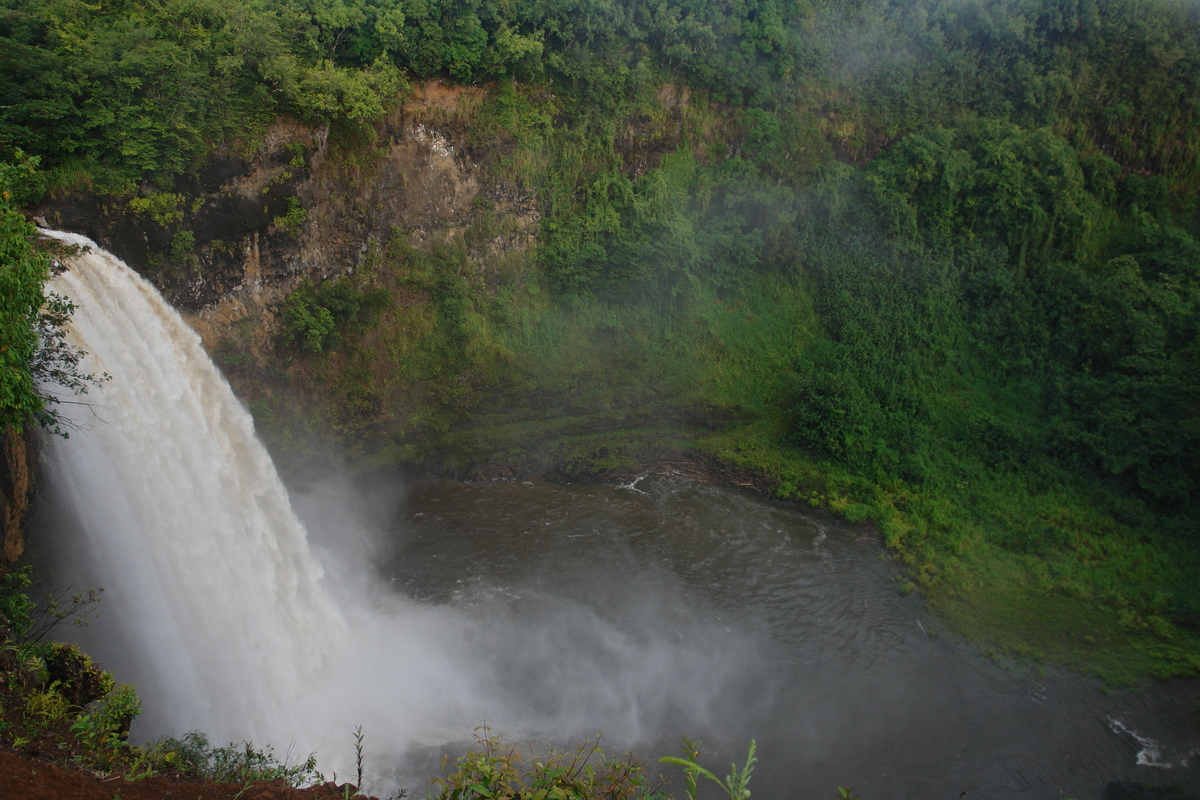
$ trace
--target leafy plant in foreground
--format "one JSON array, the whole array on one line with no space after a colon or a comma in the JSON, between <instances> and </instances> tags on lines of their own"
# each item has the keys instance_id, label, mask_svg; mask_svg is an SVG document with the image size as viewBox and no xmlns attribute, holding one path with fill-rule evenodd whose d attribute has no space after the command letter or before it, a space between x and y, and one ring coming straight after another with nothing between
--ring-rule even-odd
<instances>
[{"instance_id":1,"label":"leafy plant in foreground","mask_svg":"<svg viewBox=\"0 0 1200 800\"><path fill-rule=\"evenodd\" d=\"M71 724L70 731L85 749L79 759L93 768L107 771L122 763L128 752L137 751L127 740L129 728L134 718L141 713L141 702L132 684L122 683L83 713Z\"/></svg>"},{"instance_id":2,"label":"leafy plant in foreground","mask_svg":"<svg viewBox=\"0 0 1200 800\"><path fill-rule=\"evenodd\" d=\"M92 588L72 594L57 590L48 593L41 607L25 593L32 581L32 568L27 566L5 574L0 580L0 624L3 628L4 638L22 644L35 644L41 642L53 628L62 623L85 627L96 617L95 607L99 604L103 588Z\"/></svg>"},{"instance_id":3,"label":"leafy plant in foreground","mask_svg":"<svg viewBox=\"0 0 1200 800\"><path fill-rule=\"evenodd\" d=\"M302 762L293 762L288 752L281 759L277 758L271 746L256 750L252 742L232 743L223 747L212 747L203 731L190 731L181 738L165 737L147 746L147 750L155 753L162 762L193 776L226 783L243 783L281 779L294 786L306 786L318 778L315 755L310 755Z\"/></svg>"},{"instance_id":4,"label":"leafy plant in foreground","mask_svg":"<svg viewBox=\"0 0 1200 800\"><path fill-rule=\"evenodd\" d=\"M627 759L608 760L599 746L599 736L583 743L573 752L561 753L552 749L545 757L525 758L515 745L506 744L485 725L476 729L474 738L478 748L459 758L451 772L433 781L430 797L440 800L474 800L478 798L548 800L575 798L579 800L661 800L666 797L660 784L652 786L643 766L631 757Z\"/></svg>"},{"instance_id":5,"label":"leafy plant in foreground","mask_svg":"<svg viewBox=\"0 0 1200 800\"><path fill-rule=\"evenodd\" d=\"M94 608L99 602L100 588L94 588L68 596L68 591L51 591L40 606L26 593L32 581L32 569L27 566L0 576L0 658L10 658L13 663L40 683L56 678L63 680L90 675L88 699L101 696L112 688L111 683L105 685L100 673L88 659L71 646L47 643L43 640L53 628L63 623L86 627L96 615ZM78 694L78 687L74 687L74 693Z\"/></svg>"},{"instance_id":6,"label":"leafy plant in foreground","mask_svg":"<svg viewBox=\"0 0 1200 800\"><path fill-rule=\"evenodd\" d=\"M684 758L668 756L661 758L660 762L680 766L684 768L687 785L686 792L689 800L696 800L698 777L703 776L716 783L730 800L748 800L751 794L748 786L752 772L756 763L756 741L752 739L749 745L747 759L740 769L736 763L731 763L730 772L723 781L710 771L700 766L696 761L699 755L698 745L684 736L683 741Z\"/></svg>"}]
</instances>

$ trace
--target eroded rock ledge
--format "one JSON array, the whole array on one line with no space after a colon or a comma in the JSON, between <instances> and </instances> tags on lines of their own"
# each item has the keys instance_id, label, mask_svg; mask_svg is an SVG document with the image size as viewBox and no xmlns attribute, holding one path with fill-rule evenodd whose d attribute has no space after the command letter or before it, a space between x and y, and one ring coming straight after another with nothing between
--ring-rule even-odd
<instances>
[{"instance_id":1,"label":"eroded rock ledge","mask_svg":"<svg viewBox=\"0 0 1200 800\"><path fill-rule=\"evenodd\" d=\"M471 255L478 269L485 272L492 257L528 249L536 236L540 217L535 197L527 191L491 180L465 141L464 117L484 99L484 89L428 83L417 86L407 101L381 123L371 141L286 119L277 121L254 147L227 147L214 154L196 177L166 192L144 186L139 197L157 202L151 211L96 198L79 198L49 203L35 212L51 226L87 234L153 282L197 330L210 350L240 321L249 320L250 331L239 331L257 349L264 349L277 328L276 312L283 298L304 278L320 281L351 271L398 233L416 247L452 241L482 213L478 198L486 198L488 213L507 218L506 233Z\"/></svg>"}]
</instances>

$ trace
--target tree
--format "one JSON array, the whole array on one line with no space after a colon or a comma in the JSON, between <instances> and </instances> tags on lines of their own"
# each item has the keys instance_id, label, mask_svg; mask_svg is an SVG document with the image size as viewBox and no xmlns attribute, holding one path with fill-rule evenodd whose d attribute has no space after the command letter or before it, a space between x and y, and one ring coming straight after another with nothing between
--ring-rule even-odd
<instances>
[{"instance_id":1,"label":"tree","mask_svg":"<svg viewBox=\"0 0 1200 800\"><path fill-rule=\"evenodd\" d=\"M50 387L65 388L73 394L85 393L88 386L104 380L80 371L80 362L85 353L67 342L64 327L75 308L68 299L54 293L44 296L44 288L53 268L52 258L36 246L37 230L19 211L14 200L36 173L37 159L26 159L15 164L0 163L0 429L16 429L35 423L65 437L63 417L52 406L63 401Z\"/></svg>"},{"instance_id":2,"label":"tree","mask_svg":"<svg viewBox=\"0 0 1200 800\"><path fill-rule=\"evenodd\" d=\"M37 321L43 302L43 286L49 275L49 258L33 249L32 241L37 229L24 219L12 202L12 193L6 180L0 194L0 423L6 429L20 428L33 421L42 421L45 404L35 385L30 370L30 364L38 349ZM3 165L6 172L13 168L8 165Z\"/></svg>"}]
</instances>

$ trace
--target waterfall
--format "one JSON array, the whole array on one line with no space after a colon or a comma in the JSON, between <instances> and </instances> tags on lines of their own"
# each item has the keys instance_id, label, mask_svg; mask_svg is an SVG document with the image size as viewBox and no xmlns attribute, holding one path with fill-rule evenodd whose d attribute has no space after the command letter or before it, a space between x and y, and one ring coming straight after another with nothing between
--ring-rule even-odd
<instances>
[{"instance_id":1,"label":"waterfall","mask_svg":"<svg viewBox=\"0 0 1200 800\"><path fill-rule=\"evenodd\" d=\"M48 287L78 305L67 334L87 354L83 370L112 377L73 404L58 406L69 420L70 439L46 436L48 494L53 498L45 556L60 583L105 587L98 622L78 636L85 650L120 679L136 684L144 706L133 735L143 740L201 730L217 745L245 740L291 749L300 759L314 751L325 774L354 774L353 731L361 725L369 741L372 784L393 789L429 777L429 754L463 747L483 719L506 731L529 731L561 741L605 731L607 741L633 746L683 709L688 720L716 719L709 705L758 659L755 648L729 646L729 627L660 619L661 608L697 608L697 601L665 596L661 574L588 604L582 574L500 588L470 583L444 603L423 602L404 596L382 580L368 543L394 534L355 520L352 491L307 497L308 516L323 548L315 552L267 453L255 437L251 418L201 347L200 339L146 281L83 236L45 231L46 236L85 248ZM624 580L606 571L600 584ZM575 533L565 519L560 531Z\"/></svg>"},{"instance_id":2,"label":"waterfall","mask_svg":"<svg viewBox=\"0 0 1200 800\"><path fill-rule=\"evenodd\" d=\"M1194 723L1179 716L1179 685L1105 702L1097 716L1095 687L1052 678L1031 694L1027 681L957 655L967 651L924 635L918 608L895 593L892 571L857 537L826 537L826 521L797 524L783 507L725 498L716 517L692 493L627 485L609 490L595 509L577 508L575 490L565 491L550 509L494 530L491 522L509 501L475 488L445 496L472 512L453 516L470 529L437 544L500 555L496 575L530 567L526 578L497 580L486 570L440 575L451 599L419 601L388 586L373 560L369 540L397 533L354 522L354 494L337 488L297 495L320 549L314 550L247 415L190 330L147 282L82 236L44 232L68 244L87 247L49 287L78 304L68 337L88 354L83 369L112 378L62 410L69 419L70 439L46 436L41 540L31 540L61 582L105 588L97 624L81 632L86 651L121 680L136 683L146 711L133 732L140 740L201 729L215 745L248 740L303 758L314 751L326 776L355 775L354 730L366 731L368 791L387 797L402 786L419 791L443 753L462 752L483 720L517 744L567 746L603 730L609 753L649 743L650 752L672 752L679 732L718 747L709 764L741 758L747 738L761 737L763 770L755 776L755 798L818 793L855 774L920 795L957 793L961 785L1068 787L1078 797L1097 773L1144 778L1195 756ZM668 564L693 573L695 591L684 591ZM754 633L760 619L773 626L772 641ZM1050 761L1072 765L1067 771L1045 769Z\"/></svg>"},{"instance_id":3,"label":"waterfall","mask_svg":"<svg viewBox=\"0 0 1200 800\"><path fill-rule=\"evenodd\" d=\"M252 420L202 348L200 339L147 281L83 236L45 231L46 236L88 249L47 287L78 305L69 329L69 340L87 352L86 370L112 379L78 399L87 405L59 405L73 427L68 440L49 441L48 466L59 502L72 509L83 538L58 547L90 579L104 586L99 637L109 644L103 664L136 683L143 696L149 735L203 729L217 742L244 740L287 742L296 738L295 710L308 688L331 668L331 657L345 642L347 626L322 585L322 573L269 456L254 435Z\"/></svg>"}]
</instances>

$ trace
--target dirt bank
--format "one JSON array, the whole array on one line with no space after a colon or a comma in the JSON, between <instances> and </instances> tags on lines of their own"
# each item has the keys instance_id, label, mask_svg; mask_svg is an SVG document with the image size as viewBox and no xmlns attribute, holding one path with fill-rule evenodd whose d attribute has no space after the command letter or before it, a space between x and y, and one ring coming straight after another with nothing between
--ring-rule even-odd
<instances>
[{"instance_id":1,"label":"dirt bank","mask_svg":"<svg viewBox=\"0 0 1200 800\"><path fill-rule=\"evenodd\" d=\"M130 780L120 773L103 776L86 769L60 765L8 751L0 751L0 798L28 800L165 800L169 798L181 800L329 800L357 797L353 786L328 783L301 790L290 787L280 780L248 784L219 783L210 781L176 780L161 776ZM362 800L378 800L361 795L357 795Z\"/></svg>"}]
</instances>

